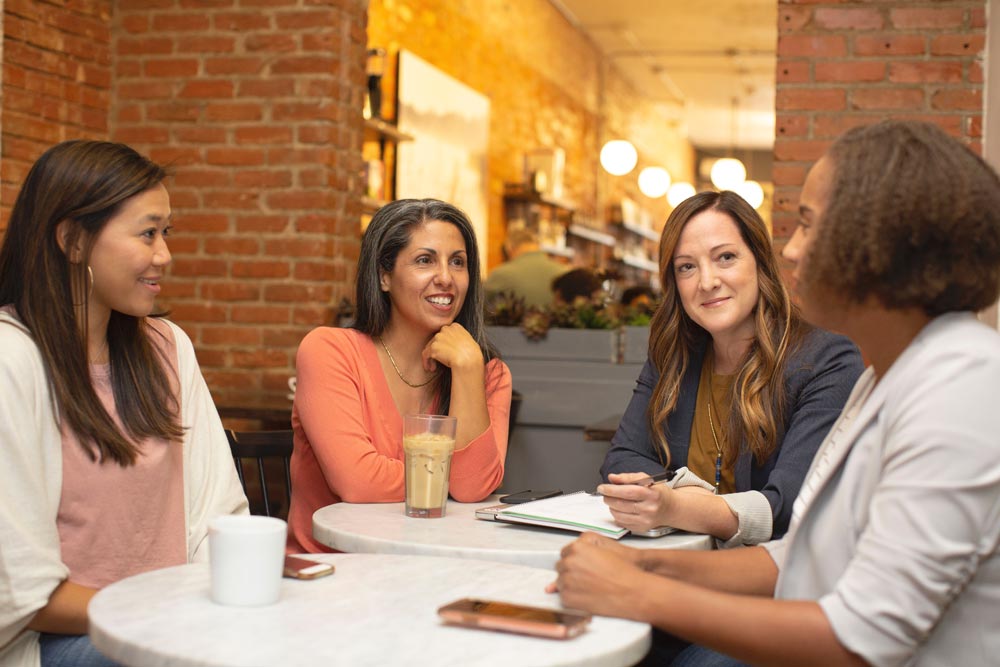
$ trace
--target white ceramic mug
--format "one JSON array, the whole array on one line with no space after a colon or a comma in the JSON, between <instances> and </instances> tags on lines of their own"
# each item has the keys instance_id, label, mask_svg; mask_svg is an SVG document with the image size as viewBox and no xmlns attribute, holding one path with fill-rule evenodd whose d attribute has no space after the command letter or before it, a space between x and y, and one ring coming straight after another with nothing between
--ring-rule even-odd
<instances>
[{"instance_id":1,"label":"white ceramic mug","mask_svg":"<svg viewBox=\"0 0 1000 667\"><path fill-rule=\"evenodd\" d=\"M215 518L209 523L209 543L211 578L211 599L218 604L232 606L261 606L276 603L280 596L287 528L286 522L272 517L240 515L228 515Z\"/></svg>"}]
</instances>

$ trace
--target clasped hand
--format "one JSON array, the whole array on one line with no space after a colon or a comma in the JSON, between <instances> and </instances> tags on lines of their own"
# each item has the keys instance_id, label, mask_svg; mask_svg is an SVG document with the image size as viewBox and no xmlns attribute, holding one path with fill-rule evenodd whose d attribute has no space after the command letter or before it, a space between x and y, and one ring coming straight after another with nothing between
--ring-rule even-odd
<instances>
[{"instance_id":1,"label":"clasped hand","mask_svg":"<svg viewBox=\"0 0 1000 667\"><path fill-rule=\"evenodd\" d=\"M442 327L428 342L425 346L422 353L422 360L424 369L429 372L436 371L438 362L450 368L454 371L467 367L483 367L483 356L479 345L461 324L454 322Z\"/></svg>"}]
</instances>

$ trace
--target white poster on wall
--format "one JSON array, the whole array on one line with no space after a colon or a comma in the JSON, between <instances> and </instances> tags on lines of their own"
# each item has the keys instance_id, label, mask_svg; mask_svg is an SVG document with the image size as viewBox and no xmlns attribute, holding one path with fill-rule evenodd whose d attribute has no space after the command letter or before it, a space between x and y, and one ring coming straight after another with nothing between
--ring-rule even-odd
<instances>
[{"instance_id":1,"label":"white poster on wall","mask_svg":"<svg viewBox=\"0 0 1000 667\"><path fill-rule=\"evenodd\" d=\"M410 52L401 50L399 57L398 92L398 126L401 131L414 137L413 141L399 143L398 152L396 196L400 198L436 198L457 206L468 215L475 229L480 252L480 266L485 275L488 212L487 199L487 155L489 132L490 99L454 79Z\"/></svg>"}]
</instances>

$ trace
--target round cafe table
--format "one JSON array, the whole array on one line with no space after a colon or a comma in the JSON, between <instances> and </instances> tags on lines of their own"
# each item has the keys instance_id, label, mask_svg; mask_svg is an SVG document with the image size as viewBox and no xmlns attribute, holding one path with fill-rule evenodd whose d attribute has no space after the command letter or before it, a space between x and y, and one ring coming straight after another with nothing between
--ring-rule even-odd
<instances>
[{"instance_id":1,"label":"round cafe table","mask_svg":"<svg viewBox=\"0 0 1000 667\"><path fill-rule=\"evenodd\" d=\"M282 579L281 601L274 605L252 608L228 607L215 604L209 598L209 567L205 564L190 564L149 572L119 581L99 591L89 604L90 639L99 651L117 662L132 667L231 667L323 665L356 667L419 664L475 666L486 665L615 667L635 664L648 651L651 630L647 624L596 616L585 633L573 639L556 640L445 625L436 614L438 607L463 597L477 597L558 609L558 597L544 593L544 586L552 580L551 572L509 564L432 557L361 554L326 554L315 557L336 566L334 575L312 580Z\"/></svg>"},{"instance_id":2,"label":"round cafe table","mask_svg":"<svg viewBox=\"0 0 1000 667\"><path fill-rule=\"evenodd\" d=\"M338 551L377 553L428 555L504 562L549 569L554 568L562 548L580 535L576 532L475 519L475 509L499 503L496 495L481 503L459 503L449 499L444 518L429 519L405 517L404 503L356 504L341 502L318 509L313 516L313 535L317 541ZM627 536L619 541L629 547L707 550L712 548L712 538L706 535L677 532L658 538Z\"/></svg>"}]
</instances>

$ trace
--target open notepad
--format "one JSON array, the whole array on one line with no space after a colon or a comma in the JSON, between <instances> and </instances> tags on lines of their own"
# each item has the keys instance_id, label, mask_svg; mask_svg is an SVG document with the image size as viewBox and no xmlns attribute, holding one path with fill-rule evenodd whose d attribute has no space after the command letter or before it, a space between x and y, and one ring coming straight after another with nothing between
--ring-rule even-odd
<instances>
[{"instance_id":1,"label":"open notepad","mask_svg":"<svg viewBox=\"0 0 1000 667\"><path fill-rule=\"evenodd\" d=\"M601 495L592 495L584 490L573 493L516 505L500 511L496 514L497 520L524 524L550 527L580 532L591 531L619 540L630 531L615 524L611 513Z\"/></svg>"}]
</instances>

